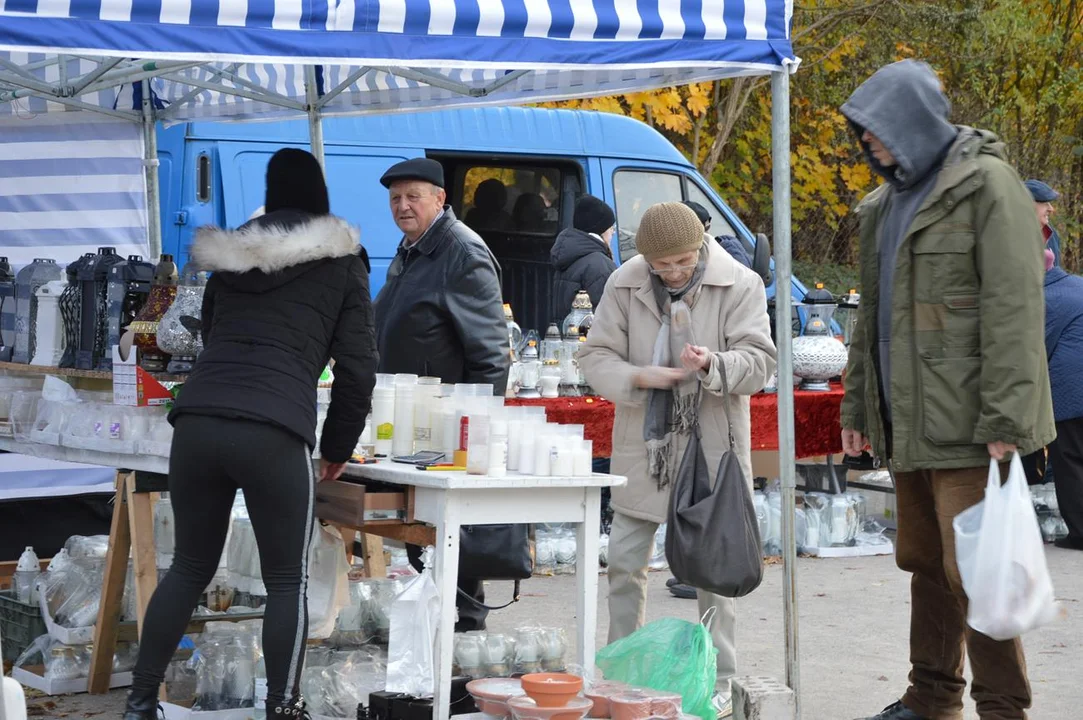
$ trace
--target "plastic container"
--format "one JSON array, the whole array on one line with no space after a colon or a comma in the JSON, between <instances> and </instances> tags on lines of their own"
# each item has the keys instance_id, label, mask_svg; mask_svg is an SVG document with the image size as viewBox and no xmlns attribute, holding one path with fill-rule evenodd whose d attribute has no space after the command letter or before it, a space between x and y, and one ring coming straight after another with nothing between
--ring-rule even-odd
<instances>
[{"instance_id":1,"label":"plastic container","mask_svg":"<svg viewBox=\"0 0 1083 720\"><path fill-rule=\"evenodd\" d=\"M2 660L13 662L40 636L47 634L48 630L42 617L40 605L20 602L13 592L0 590L0 636L3 640L2 645Z\"/></svg>"},{"instance_id":2,"label":"plastic container","mask_svg":"<svg viewBox=\"0 0 1083 720\"><path fill-rule=\"evenodd\" d=\"M414 390L413 407L413 446L415 451L429 450L433 449L433 407L435 399L439 396L441 382L439 377L420 377Z\"/></svg>"},{"instance_id":3,"label":"plastic container","mask_svg":"<svg viewBox=\"0 0 1083 720\"><path fill-rule=\"evenodd\" d=\"M469 423L467 439L467 470L468 474L482 475L486 474L489 468L489 456L491 432L491 418L487 413L475 412L469 416Z\"/></svg>"},{"instance_id":4,"label":"plastic container","mask_svg":"<svg viewBox=\"0 0 1083 720\"><path fill-rule=\"evenodd\" d=\"M394 382L395 399L394 404L394 424L395 430L392 440L392 455L397 456L409 455L413 453L414 427L414 400L418 379L418 375L408 374L396 374Z\"/></svg>"},{"instance_id":5,"label":"plastic container","mask_svg":"<svg viewBox=\"0 0 1083 720\"><path fill-rule=\"evenodd\" d=\"M375 451L378 456L388 456L392 453L395 421L395 389L393 375L378 374L376 385L373 392L372 411Z\"/></svg>"},{"instance_id":6,"label":"plastic container","mask_svg":"<svg viewBox=\"0 0 1083 720\"><path fill-rule=\"evenodd\" d=\"M487 678L472 681L466 685L467 691L472 697L480 712L489 718L501 719L510 717L511 713L507 703L511 698L525 696L520 680L508 678Z\"/></svg>"},{"instance_id":7,"label":"plastic container","mask_svg":"<svg viewBox=\"0 0 1083 720\"><path fill-rule=\"evenodd\" d=\"M579 440L578 446L573 455L573 476L578 477L591 477L593 470L593 441L589 440Z\"/></svg>"},{"instance_id":8,"label":"plastic container","mask_svg":"<svg viewBox=\"0 0 1083 720\"><path fill-rule=\"evenodd\" d=\"M494 477L505 477L508 470L508 453L509 423L504 420L495 420L491 423L489 443L488 475Z\"/></svg>"}]
</instances>

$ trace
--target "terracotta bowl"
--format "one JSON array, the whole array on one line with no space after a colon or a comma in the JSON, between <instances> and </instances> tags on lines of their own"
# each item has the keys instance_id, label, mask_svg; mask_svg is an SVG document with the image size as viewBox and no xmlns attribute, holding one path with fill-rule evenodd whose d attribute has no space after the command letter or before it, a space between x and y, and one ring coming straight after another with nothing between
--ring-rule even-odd
<instances>
[{"instance_id":1,"label":"terracotta bowl","mask_svg":"<svg viewBox=\"0 0 1083 720\"><path fill-rule=\"evenodd\" d=\"M490 718L504 719L512 716L507 703L510 698L524 696L524 690L519 680L508 678L488 678L475 680L467 684L467 691L475 701L479 711Z\"/></svg>"},{"instance_id":2,"label":"terracotta bowl","mask_svg":"<svg viewBox=\"0 0 1083 720\"><path fill-rule=\"evenodd\" d=\"M614 720L645 720L649 718L664 718L668 720L678 720L681 715L682 697L678 694L654 690L643 689L627 691L623 693L613 695L609 697L610 717Z\"/></svg>"},{"instance_id":3,"label":"terracotta bowl","mask_svg":"<svg viewBox=\"0 0 1083 720\"><path fill-rule=\"evenodd\" d=\"M507 704L512 714L516 720L582 720L594 705L591 700L577 695L568 700L564 705L557 707L547 707L541 706L529 697L514 697L508 700Z\"/></svg>"},{"instance_id":4,"label":"terracotta bowl","mask_svg":"<svg viewBox=\"0 0 1083 720\"><path fill-rule=\"evenodd\" d=\"M538 673L521 676L522 686L527 695L535 701L540 708L558 708L563 707L573 698L579 694L583 687L583 678L574 675L559 673Z\"/></svg>"}]
</instances>

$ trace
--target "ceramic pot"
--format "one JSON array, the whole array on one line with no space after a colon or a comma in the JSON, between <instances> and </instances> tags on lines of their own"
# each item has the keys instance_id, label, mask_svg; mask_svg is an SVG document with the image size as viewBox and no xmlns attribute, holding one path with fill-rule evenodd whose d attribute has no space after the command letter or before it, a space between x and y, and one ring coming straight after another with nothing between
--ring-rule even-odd
<instances>
[{"instance_id":1,"label":"ceramic pot","mask_svg":"<svg viewBox=\"0 0 1083 720\"><path fill-rule=\"evenodd\" d=\"M565 707L568 702L582 691L583 685L583 678L574 675L559 673L539 673L524 675L521 679L523 688L528 696L542 708Z\"/></svg>"}]
</instances>

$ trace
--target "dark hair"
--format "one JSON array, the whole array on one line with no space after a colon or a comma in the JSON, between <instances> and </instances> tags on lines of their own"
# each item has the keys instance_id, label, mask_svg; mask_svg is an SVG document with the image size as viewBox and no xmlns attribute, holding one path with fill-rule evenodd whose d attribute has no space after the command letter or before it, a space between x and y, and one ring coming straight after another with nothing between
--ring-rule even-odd
<instances>
[{"instance_id":1,"label":"dark hair","mask_svg":"<svg viewBox=\"0 0 1083 720\"><path fill-rule=\"evenodd\" d=\"M278 210L289 209L308 213L314 215L325 215L330 213L328 192L322 169L314 156L307 151L295 148L283 148L275 153L268 163L266 177L265 213L270 213Z\"/></svg>"}]
</instances>

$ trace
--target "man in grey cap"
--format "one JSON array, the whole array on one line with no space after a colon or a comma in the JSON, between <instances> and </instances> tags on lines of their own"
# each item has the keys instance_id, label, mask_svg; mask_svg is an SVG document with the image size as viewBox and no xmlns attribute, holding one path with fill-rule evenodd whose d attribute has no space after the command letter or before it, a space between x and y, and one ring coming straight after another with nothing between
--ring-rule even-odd
<instances>
[{"instance_id":1,"label":"man in grey cap","mask_svg":"<svg viewBox=\"0 0 1083 720\"><path fill-rule=\"evenodd\" d=\"M1036 211L1046 243L1046 247L1053 252L1054 267L1061 267L1061 243L1059 235L1050 223L1050 217L1055 211L1053 203L1060 197L1058 192L1044 182L1036 179L1029 179L1024 184L1030 192L1035 204Z\"/></svg>"},{"instance_id":2,"label":"man in grey cap","mask_svg":"<svg viewBox=\"0 0 1083 720\"><path fill-rule=\"evenodd\" d=\"M404 235L397 254L387 271L386 282L373 303L379 356L378 373L401 373L440 377L444 383L490 384L498 397L505 393L510 363L510 348L503 308L499 265L484 241L457 218L446 202L443 167L432 159L416 158L393 165L380 180L389 191L390 208L397 225ZM457 632L485 630L484 592L481 580L459 577ZM420 570L420 549L407 545L412 564Z\"/></svg>"}]
</instances>

